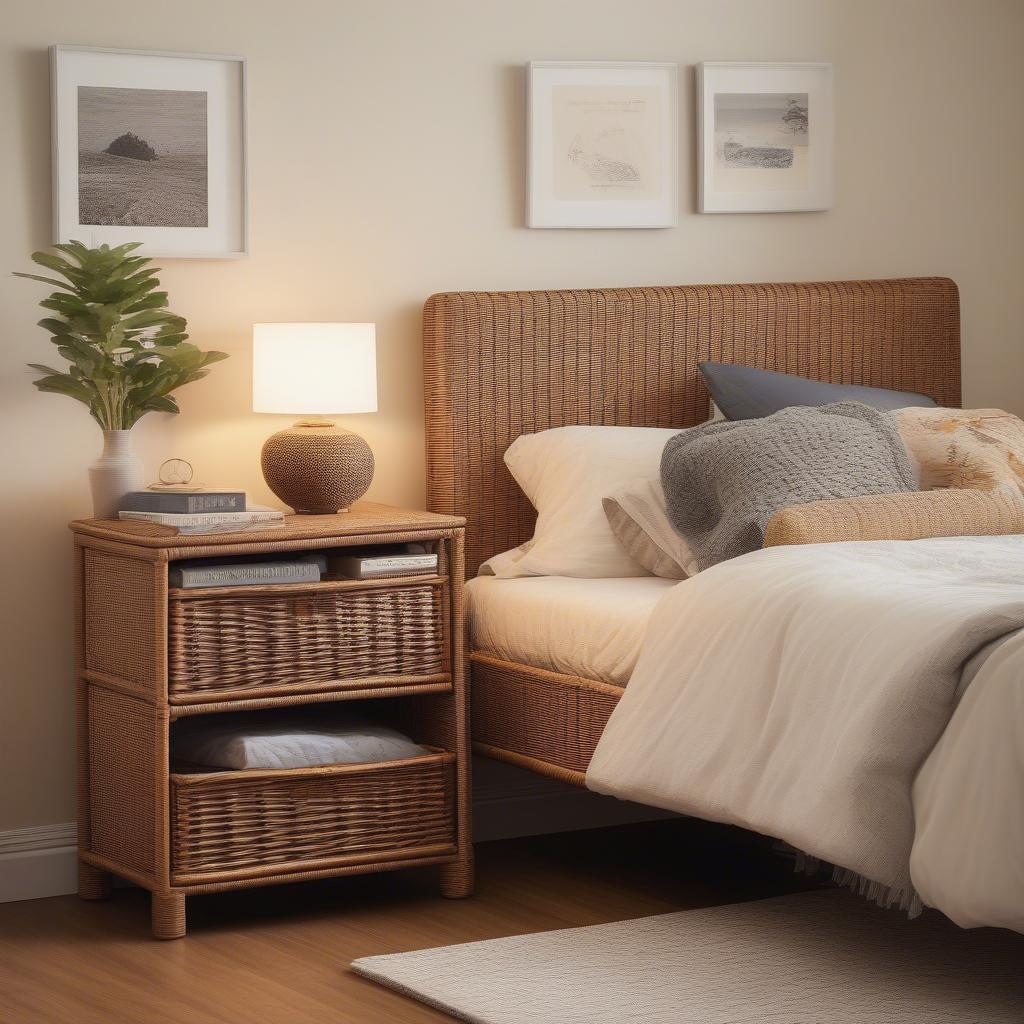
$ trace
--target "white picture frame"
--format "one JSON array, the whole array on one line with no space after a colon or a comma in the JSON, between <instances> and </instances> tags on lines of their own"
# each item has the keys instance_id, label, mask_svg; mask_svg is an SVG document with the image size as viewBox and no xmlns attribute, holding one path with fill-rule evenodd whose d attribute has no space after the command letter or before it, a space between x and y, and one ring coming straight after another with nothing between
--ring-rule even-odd
<instances>
[{"instance_id":1,"label":"white picture frame","mask_svg":"<svg viewBox=\"0 0 1024 1024\"><path fill-rule=\"evenodd\" d=\"M78 240L89 246L141 242L140 254L153 257L203 259L241 258L250 254L246 147L246 60L237 56L59 45L50 46L53 204L53 242Z\"/></svg>"},{"instance_id":2,"label":"white picture frame","mask_svg":"<svg viewBox=\"0 0 1024 1024\"><path fill-rule=\"evenodd\" d=\"M527 66L528 98L527 225L531 228L577 228L594 229L665 228L675 226L678 219L678 69L675 63L637 62L581 62L537 61Z\"/></svg>"},{"instance_id":3,"label":"white picture frame","mask_svg":"<svg viewBox=\"0 0 1024 1024\"><path fill-rule=\"evenodd\" d=\"M704 62L697 66L697 116L699 183L698 206L701 213L818 211L829 209L833 201L833 155L834 129L832 64L823 62Z\"/></svg>"}]
</instances>

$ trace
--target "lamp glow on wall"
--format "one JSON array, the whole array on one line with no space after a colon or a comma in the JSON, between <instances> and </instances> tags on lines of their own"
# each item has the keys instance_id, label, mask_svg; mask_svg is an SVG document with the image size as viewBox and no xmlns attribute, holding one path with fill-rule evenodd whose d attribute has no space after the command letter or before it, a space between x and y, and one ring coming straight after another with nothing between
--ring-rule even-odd
<instances>
[{"instance_id":1,"label":"lamp glow on wall","mask_svg":"<svg viewBox=\"0 0 1024 1024\"><path fill-rule=\"evenodd\" d=\"M374 456L362 436L336 426L329 416L377 411L375 324L367 323L262 323L253 325L253 411L263 413L277 413L301 416L290 428L271 435L262 447L261 462L264 477L271 491L298 513L332 513L345 510L366 492L374 475Z\"/></svg>"}]
</instances>

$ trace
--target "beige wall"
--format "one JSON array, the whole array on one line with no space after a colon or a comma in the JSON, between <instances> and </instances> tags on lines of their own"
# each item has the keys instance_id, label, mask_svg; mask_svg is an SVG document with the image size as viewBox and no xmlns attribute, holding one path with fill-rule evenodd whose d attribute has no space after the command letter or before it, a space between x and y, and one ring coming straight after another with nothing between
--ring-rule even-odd
<instances>
[{"instance_id":1,"label":"beige wall","mask_svg":"<svg viewBox=\"0 0 1024 1024\"><path fill-rule=\"evenodd\" d=\"M280 320L372 320L378 322L381 410L353 420L377 451L379 467L371 498L418 504L423 494L419 309L434 290L714 282L935 274L951 275L962 287L965 402L1024 410L1024 348L1017 305L1024 273L1021 105L1024 100L1024 4L1010 0L820 0L360 0L175 0L5 0L0 50L0 413L2 417L0 673L0 830L73 819L72 767L70 539L63 524L90 508L84 467L96 455L100 435L80 405L33 391L25 364L49 348L36 323L39 288L5 275L50 239L47 45L55 42L243 54L249 58L253 257L236 263L166 261L163 282L200 344L230 351L232 359L181 394L182 416L150 416L136 431L149 476L168 455L188 457L207 483L245 486L256 500L269 500L257 466L260 443L282 421L248 411L250 323ZM529 231L524 229L524 62L530 59L674 60L682 64L682 214L678 228L661 231ZM692 65L703 59L825 59L836 63L838 172L835 209L819 214L696 216Z\"/></svg>"}]
</instances>

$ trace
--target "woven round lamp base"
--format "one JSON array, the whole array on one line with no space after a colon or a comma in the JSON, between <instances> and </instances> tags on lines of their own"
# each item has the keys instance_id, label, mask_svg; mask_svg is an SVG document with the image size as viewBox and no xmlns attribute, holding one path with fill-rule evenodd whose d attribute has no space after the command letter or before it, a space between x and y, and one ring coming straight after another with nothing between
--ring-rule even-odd
<instances>
[{"instance_id":1,"label":"woven round lamp base","mask_svg":"<svg viewBox=\"0 0 1024 1024\"><path fill-rule=\"evenodd\" d=\"M298 423L269 437L262 448L261 463L264 478L273 493L298 513L329 514L346 509L367 491L374 475L374 456L366 441L359 435L337 427L330 422L317 421Z\"/></svg>"}]
</instances>

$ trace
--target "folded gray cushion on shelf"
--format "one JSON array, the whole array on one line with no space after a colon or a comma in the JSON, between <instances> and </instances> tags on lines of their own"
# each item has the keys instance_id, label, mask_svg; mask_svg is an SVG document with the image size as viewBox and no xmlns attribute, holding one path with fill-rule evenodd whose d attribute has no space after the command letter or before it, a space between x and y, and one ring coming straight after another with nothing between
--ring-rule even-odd
<instances>
[{"instance_id":1,"label":"folded gray cushion on shelf","mask_svg":"<svg viewBox=\"0 0 1024 1024\"><path fill-rule=\"evenodd\" d=\"M211 768L242 769L252 768L279 769L399 760L423 755L430 752L398 731L349 711L312 705L305 708L270 712L246 712L208 715L185 718L174 725L171 738L171 758Z\"/></svg>"}]
</instances>

